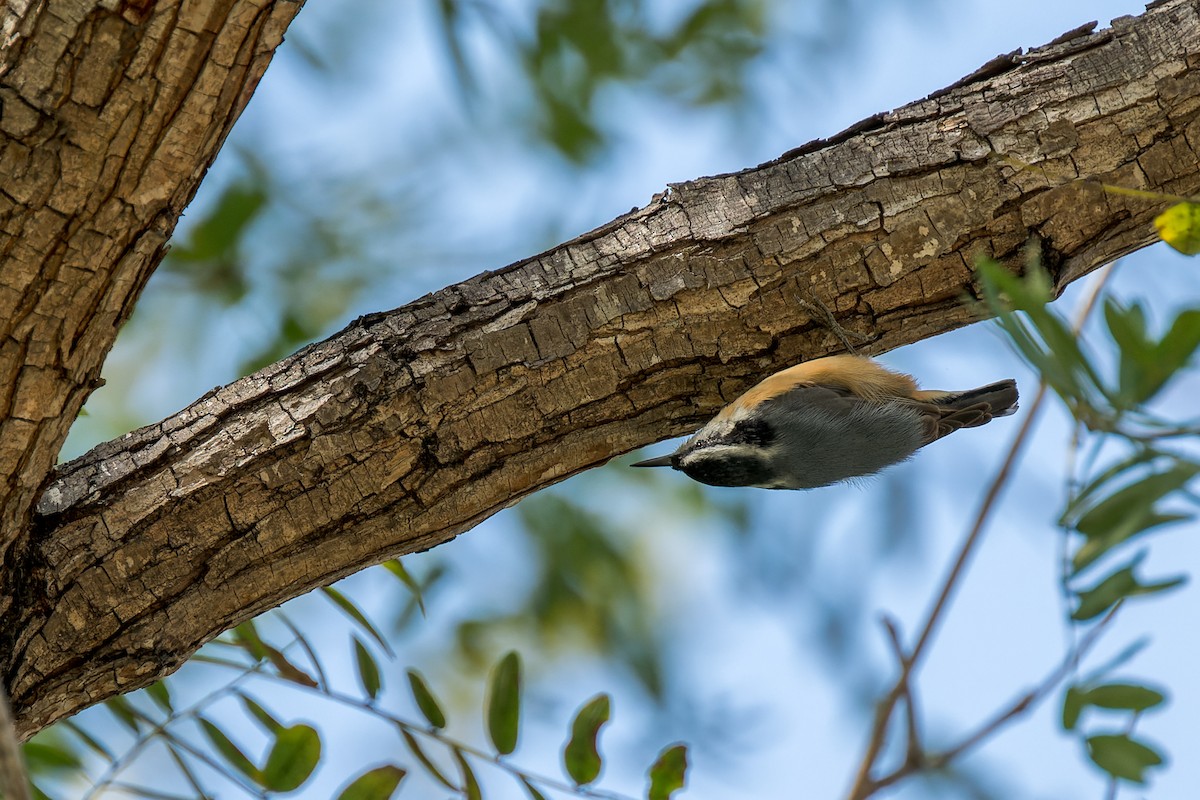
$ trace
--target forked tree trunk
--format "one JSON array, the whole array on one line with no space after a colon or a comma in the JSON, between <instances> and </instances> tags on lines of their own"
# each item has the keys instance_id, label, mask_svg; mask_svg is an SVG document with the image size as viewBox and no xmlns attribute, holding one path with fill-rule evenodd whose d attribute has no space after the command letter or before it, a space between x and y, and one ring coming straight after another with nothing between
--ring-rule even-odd
<instances>
[{"instance_id":1,"label":"forked tree trunk","mask_svg":"<svg viewBox=\"0 0 1200 800\"><path fill-rule=\"evenodd\" d=\"M11 0L3 24L3 270L0 274L0 499L6 548L0 580L0 661L23 735L119 692L141 687L178 667L200 644L250 616L378 561L443 543L529 493L649 442L687 431L766 371L841 348L823 309L876 353L971 322L959 298L973 292L972 263L983 254L1017 265L1032 242L1061 287L1089 271L1154 240L1150 221L1161 205L1105 193L1100 183L1187 195L1200 192L1200 0L1173 0L1097 33L1086 26L1041 49L1001 57L952 87L747 171L675 185L650 204L558 248L352 324L338 335L209 395L169 419L106 444L50 475L52 461L187 197L244 103L295 7L292 3L188 1L188 20L167 2L113 13L77 0L56 0L22 9Z\"/></svg>"}]
</instances>

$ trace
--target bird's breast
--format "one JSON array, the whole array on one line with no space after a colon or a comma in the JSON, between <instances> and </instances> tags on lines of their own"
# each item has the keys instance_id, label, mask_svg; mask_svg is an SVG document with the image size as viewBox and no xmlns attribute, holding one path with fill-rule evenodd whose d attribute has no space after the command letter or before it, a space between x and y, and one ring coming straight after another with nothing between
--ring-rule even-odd
<instances>
[{"instance_id":1,"label":"bird's breast","mask_svg":"<svg viewBox=\"0 0 1200 800\"><path fill-rule=\"evenodd\" d=\"M795 410L789 414L787 424L780 426L776 440L768 450L774 472L778 476L773 488L815 488L859 477L871 476L886 467L907 459L923 444L923 425L918 411L899 403L859 403L835 412L819 407Z\"/></svg>"}]
</instances>

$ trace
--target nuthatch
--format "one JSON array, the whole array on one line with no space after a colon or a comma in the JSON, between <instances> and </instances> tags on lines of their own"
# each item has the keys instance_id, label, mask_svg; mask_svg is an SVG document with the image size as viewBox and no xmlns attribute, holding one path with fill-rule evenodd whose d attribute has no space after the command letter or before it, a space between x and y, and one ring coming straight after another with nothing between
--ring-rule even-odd
<instances>
[{"instance_id":1,"label":"nuthatch","mask_svg":"<svg viewBox=\"0 0 1200 800\"><path fill-rule=\"evenodd\" d=\"M779 489L806 489L873 474L914 454L918 449L961 428L979 426L1017 411L1018 391L1014 380L1004 380L968 391L954 392L919 390L913 377L892 371L865 357L842 355L812 360L783 370L761 381L735 400L670 455L634 463L635 467L669 466L702 483L718 486L749 486Z\"/></svg>"}]
</instances>

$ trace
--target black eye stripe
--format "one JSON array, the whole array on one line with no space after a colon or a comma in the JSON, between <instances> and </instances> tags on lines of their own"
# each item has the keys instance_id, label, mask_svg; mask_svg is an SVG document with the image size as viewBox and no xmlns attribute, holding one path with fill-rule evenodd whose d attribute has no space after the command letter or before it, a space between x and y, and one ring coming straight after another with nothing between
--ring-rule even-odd
<instances>
[{"instance_id":1,"label":"black eye stripe","mask_svg":"<svg viewBox=\"0 0 1200 800\"><path fill-rule=\"evenodd\" d=\"M767 446L773 441L774 436L769 426L762 419L748 419L737 422L724 441L730 444L746 444L761 447Z\"/></svg>"}]
</instances>

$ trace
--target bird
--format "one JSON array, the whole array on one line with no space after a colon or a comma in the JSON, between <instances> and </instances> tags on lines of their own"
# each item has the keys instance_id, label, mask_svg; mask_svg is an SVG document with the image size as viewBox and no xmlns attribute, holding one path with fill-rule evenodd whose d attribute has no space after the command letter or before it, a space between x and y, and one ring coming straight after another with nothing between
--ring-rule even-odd
<instances>
[{"instance_id":1,"label":"bird","mask_svg":"<svg viewBox=\"0 0 1200 800\"><path fill-rule=\"evenodd\" d=\"M762 380L725 407L672 454L633 463L634 467L670 467L701 483L714 486L780 489L813 489L869 476L911 457L919 449L962 428L977 427L1017 411L1019 395L1015 380L1007 379L966 391L921 390L912 376L891 370L866 356L838 355L810 360L782 370Z\"/></svg>"}]
</instances>

